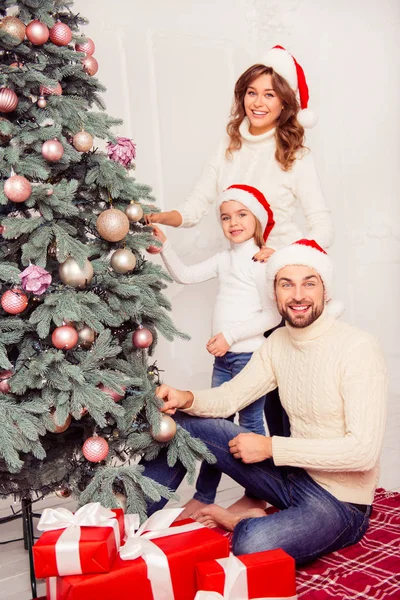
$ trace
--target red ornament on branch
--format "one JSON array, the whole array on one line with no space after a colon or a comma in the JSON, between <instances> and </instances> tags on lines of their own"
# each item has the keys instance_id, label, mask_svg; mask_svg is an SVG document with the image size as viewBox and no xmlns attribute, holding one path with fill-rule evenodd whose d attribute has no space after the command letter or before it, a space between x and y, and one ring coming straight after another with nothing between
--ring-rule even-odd
<instances>
[{"instance_id":1,"label":"red ornament on branch","mask_svg":"<svg viewBox=\"0 0 400 600\"><path fill-rule=\"evenodd\" d=\"M17 175L13 175L9 178L8 178L4 184L4 193L9 200L16 203L21 203L25 201L30 197L32 189L29 181L25 177Z\"/></svg>"},{"instance_id":2,"label":"red ornament on branch","mask_svg":"<svg viewBox=\"0 0 400 600\"><path fill-rule=\"evenodd\" d=\"M107 442L104 438L94 435L86 440L83 446L82 451L84 456L88 461L93 462L100 462L106 458L108 454L109 450L109 446Z\"/></svg>"},{"instance_id":3,"label":"red ornament on branch","mask_svg":"<svg viewBox=\"0 0 400 600\"><path fill-rule=\"evenodd\" d=\"M14 91L9 88L4 87L0 89L0 112L6 113L13 112L16 108L18 104L18 96Z\"/></svg>"},{"instance_id":4,"label":"red ornament on branch","mask_svg":"<svg viewBox=\"0 0 400 600\"><path fill-rule=\"evenodd\" d=\"M115 402L117 402L123 398L124 398L124 396L109 388L100 383L97 387L102 391L108 394L114 401ZM123 386L121 386L123 390L127 389Z\"/></svg>"},{"instance_id":5,"label":"red ornament on branch","mask_svg":"<svg viewBox=\"0 0 400 600\"><path fill-rule=\"evenodd\" d=\"M82 60L82 62L84 70L88 75L93 76L97 73L99 67L98 62L93 56L89 55Z\"/></svg>"},{"instance_id":6,"label":"red ornament on branch","mask_svg":"<svg viewBox=\"0 0 400 600\"><path fill-rule=\"evenodd\" d=\"M62 95L62 88L60 83L57 83L55 87L42 85L40 87L40 96L51 95Z\"/></svg>"},{"instance_id":7,"label":"red ornament on branch","mask_svg":"<svg viewBox=\"0 0 400 600\"><path fill-rule=\"evenodd\" d=\"M1 305L4 311L10 314L16 315L21 313L25 310L28 305L28 298L26 294L21 290L17 288L12 288L4 293L1 298Z\"/></svg>"},{"instance_id":8,"label":"red ornament on branch","mask_svg":"<svg viewBox=\"0 0 400 600\"><path fill-rule=\"evenodd\" d=\"M57 22L50 30L49 35L51 42L58 46L66 46L71 42L72 38L72 32L70 28L65 24L61 22Z\"/></svg>"}]
</instances>

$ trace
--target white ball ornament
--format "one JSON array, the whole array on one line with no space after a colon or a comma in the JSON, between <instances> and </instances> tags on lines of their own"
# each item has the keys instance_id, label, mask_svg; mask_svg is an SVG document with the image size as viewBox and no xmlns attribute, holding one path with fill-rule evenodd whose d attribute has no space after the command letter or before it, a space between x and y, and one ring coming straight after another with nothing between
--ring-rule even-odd
<instances>
[{"instance_id":1,"label":"white ball ornament","mask_svg":"<svg viewBox=\"0 0 400 600\"><path fill-rule=\"evenodd\" d=\"M167 442L171 440L175 436L177 428L175 420L168 415L162 414L161 419L159 430L156 434L152 428L149 429L151 434L154 439L160 442Z\"/></svg>"}]
</instances>

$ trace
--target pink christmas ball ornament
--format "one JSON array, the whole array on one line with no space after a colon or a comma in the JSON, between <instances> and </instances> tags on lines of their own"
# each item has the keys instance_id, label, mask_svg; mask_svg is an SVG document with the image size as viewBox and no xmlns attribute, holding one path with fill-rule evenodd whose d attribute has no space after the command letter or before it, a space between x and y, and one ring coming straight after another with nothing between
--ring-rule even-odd
<instances>
[{"instance_id":1,"label":"pink christmas ball ornament","mask_svg":"<svg viewBox=\"0 0 400 600\"><path fill-rule=\"evenodd\" d=\"M132 334L132 340L133 344L136 348L143 349L150 347L153 341L153 336L150 330L140 327Z\"/></svg>"},{"instance_id":2,"label":"pink christmas ball ornament","mask_svg":"<svg viewBox=\"0 0 400 600\"><path fill-rule=\"evenodd\" d=\"M73 348L77 345L78 341L78 333L73 327L68 325L64 325L56 328L53 332L52 337L52 342L55 348L62 350L69 350Z\"/></svg>"},{"instance_id":3,"label":"pink christmas ball ornament","mask_svg":"<svg viewBox=\"0 0 400 600\"><path fill-rule=\"evenodd\" d=\"M84 54L90 55L90 56L94 54L95 50L95 45L92 39L88 38L86 42L78 42L75 46L76 51L86 53Z\"/></svg>"},{"instance_id":4,"label":"pink christmas ball ornament","mask_svg":"<svg viewBox=\"0 0 400 600\"><path fill-rule=\"evenodd\" d=\"M50 162L58 162L62 157L64 153L64 149L61 143L57 139L53 139L45 142L42 146L42 154L45 159Z\"/></svg>"},{"instance_id":5,"label":"pink christmas ball ornament","mask_svg":"<svg viewBox=\"0 0 400 600\"><path fill-rule=\"evenodd\" d=\"M41 85L40 88L40 96L53 95L62 95L62 88L60 83L59 82L53 87L54 86L49 86Z\"/></svg>"},{"instance_id":6,"label":"pink christmas ball ornament","mask_svg":"<svg viewBox=\"0 0 400 600\"><path fill-rule=\"evenodd\" d=\"M87 55L82 61L83 66L84 70L89 76L93 76L97 73L99 66L97 61L93 56L89 55Z\"/></svg>"},{"instance_id":7,"label":"pink christmas ball ornament","mask_svg":"<svg viewBox=\"0 0 400 600\"><path fill-rule=\"evenodd\" d=\"M5 370L0 372L0 392L4 394L8 394L10 391L10 386L9 381L13 374L13 371L9 370Z\"/></svg>"},{"instance_id":8,"label":"pink christmas ball ornament","mask_svg":"<svg viewBox=\"0 0 400 600\"><path fill-rule=\"evenodd\" d=\"M28 298L26 294L21 290L17 288L13 288L6 291L1 297L1 305L4 311L10 314L14 315L22 313L26 309L28 305Z\"/></svg>"},{"instance_id":9,"label":"pink christmas ball ornament","mask_svg":"<svg viewBox=\"0 0 400 600\"><path fill-rule=\"evenodd\" d=\"M0 112L4 113L8 113L13 112L16 108L18 104L18 96L14 91L9 88L4 87L0 89Z\"/></svg>"},{"instance_id":10,"label":"pink christmas ball ornament","mask_svg":"<svg viewBox=\"0 0 400 600\"><path fill-rule=\"evenodd\" d=\"M19 276L24 290L32 292L38 296L43 294L47 289L51 283L52 277L50 273L43 268L39 266L33 265L29 265Z\"/></svg>"},{"instance_id":11,"label":"pink christmas ball ornament","mask_svg":"<svg viewBox=\"0 0 400 600\"><path fill-rule=\"evenodd\" d=\"M30 42L34 45L42 45L48 41L49 37L49 31L48 26L38 20L32 20L26 28L26 36Z\"/></svg>"},{"instance_id":12,"label":"pink christmas ball ornament","mask_svg":"<svg viewBox=\"0 0 400 600\"><path fill-rule=\"evenodd\" d=\"M124 398L124 393L123 395L119 394L115 391L105 386L101 383L97 387L102 391L106 393L116 402ZM121 386L123 390L127 389L123 386Z\"/></svg>"},{"instance_id":13,"label":"pink christmas ball ornament","mask_svg":"<svg viewBox=\"0 0 400 600\"><path fill-rule=\"evenodd\" d=\"M65 24L61 22L57 22L50 30L49 35L51 42L58 46L66 46L71 42L72 38L72 32L70 28Z\"/></svg>"},{"instance_id":14,"label":"pink christmas ball ornament","mask_svg":"<svg viewBox=\"0 0 400 600\"><path fill-rule=\"evenodd\" d=\"M97 463L102 461L107 457L109 450L109 446L106 440L99 436L95 435L87 439L83 445L82 450L84 456L88 461Z\"/></svg>"},{"instance_id":15,"label":"pink christmas ball ornament","mask_svg":"<svg viewBox=\"0 0 400 600\"><path fill-rule=\"evenodd\" d=\"M25 201L30 197L32 190L30 182L26 178L22 176L17 175L13 175L7 179L4 184L4 193L9 200L16 203L21 203Z\"/></svg>"}]
</instances>

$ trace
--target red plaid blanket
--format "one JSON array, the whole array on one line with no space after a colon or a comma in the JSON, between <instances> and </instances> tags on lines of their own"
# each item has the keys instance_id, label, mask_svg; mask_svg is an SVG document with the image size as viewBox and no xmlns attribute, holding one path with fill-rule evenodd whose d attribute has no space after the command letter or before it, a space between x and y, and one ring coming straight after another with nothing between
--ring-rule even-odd
<instances>
[{"instance_id":1,"label":"red plaid blanket","mask_svg":"<svg viewBox=\"0 0 400 600\"><path fill-rule=\"evenodd\" d=\"M400 600L400 493L388 492L382 489L378 489L375 496L369 527L364 537L359 543L328 555L307 566L297 569L297 591L299 599L316 600Z\"/></svg>"}]
</instances>

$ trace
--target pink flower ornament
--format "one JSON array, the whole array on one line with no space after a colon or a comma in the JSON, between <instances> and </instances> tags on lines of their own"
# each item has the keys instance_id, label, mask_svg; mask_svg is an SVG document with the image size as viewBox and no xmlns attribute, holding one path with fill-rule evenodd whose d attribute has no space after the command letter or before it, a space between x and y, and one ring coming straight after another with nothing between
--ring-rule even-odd
<instances>
[{"instance_id":1,"label":"pink flower ornament","mask_svg":"<svg viewBox=\"0 0 400 600\"><path fill-rule=\"evenodd\" d=\"M22 286L25 291L30 291L37 295L43 294L47 289L51 283L52 277L50 273L43 268L35 265L31 265L25 269L19 276L21 278Z\"/></svg>"},{"instance_id":2,"label":"pink flower ornament","mask_svg":"<svg viewBox=\"0 0 400 600\"><path fill-rule=\"evenodd\" d=\"M129 167L132 162L136 157L136 145L129 138L123 137L118 137L116 145L108 141L107 148L108 157L112 160L121 164L125 167Z\"/></svg>"}]
</instances>

